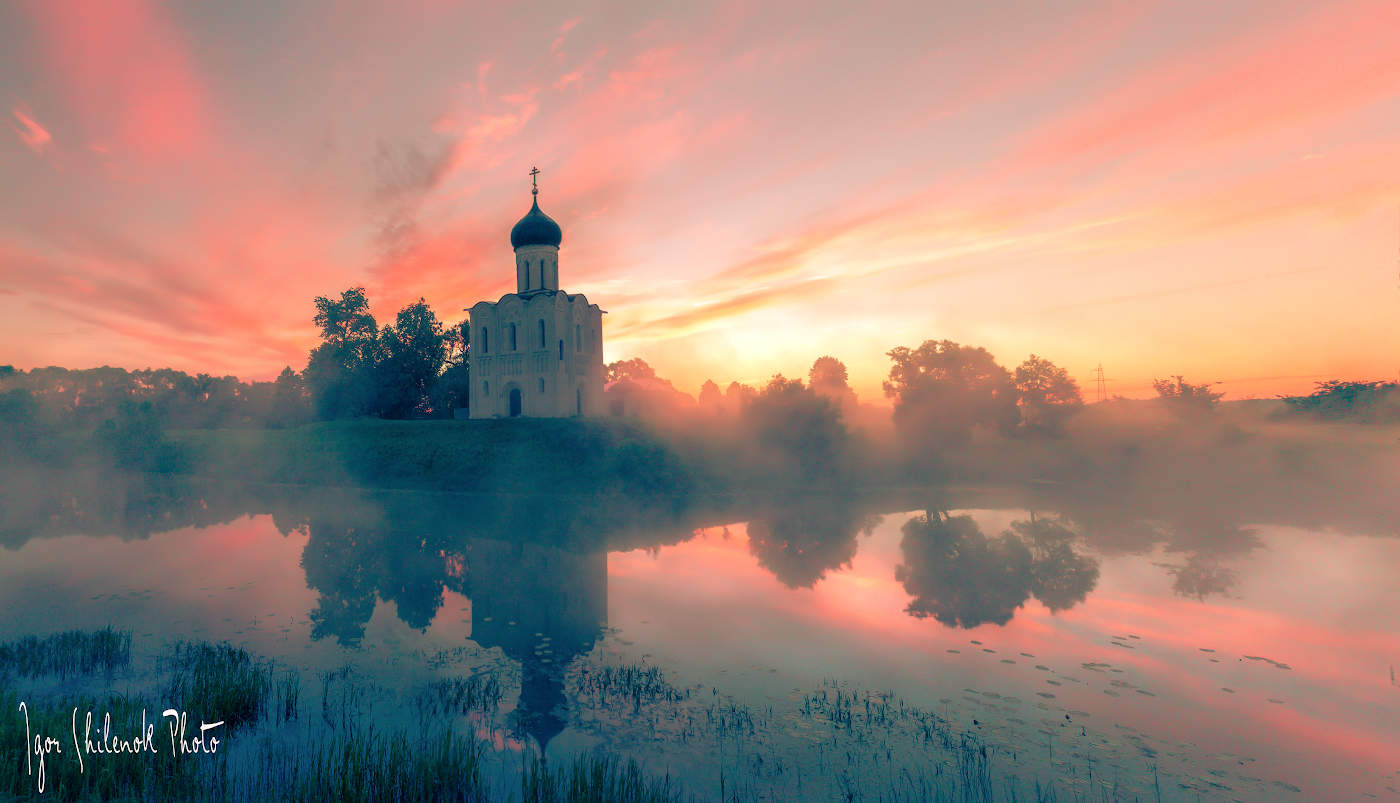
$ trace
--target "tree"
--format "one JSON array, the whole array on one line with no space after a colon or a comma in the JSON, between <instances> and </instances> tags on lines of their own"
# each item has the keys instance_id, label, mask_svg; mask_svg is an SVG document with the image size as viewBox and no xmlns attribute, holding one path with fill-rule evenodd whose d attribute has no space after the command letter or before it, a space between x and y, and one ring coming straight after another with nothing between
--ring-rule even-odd
<instances>
[{"instance_id":1,"label":"tree","mask_svg":"<svg viewBox=\"0 0 1400 803\"><path fill-rule=\"evenodd\" d=\"M1005 432L1014 429L1018 416L1014 388L1010 374L984 348L964 346L948 340L935 341L929 340L913 350L900 346L887 353L894 362L888 379L884 384L885 394L895 400L893 418L896 429L910 446L928 455L942 449L959 447L967 443L973 427L979 425Z\"/></svg>"},{"instance_id":2,"label":"tree","mask_svg":"<svg viewBox=\"0 0 1400 803\"><path fill-rule=\"evenodd\" d=\"M741 413L754 399L757 393L752 387L734 381L725 389L724 400L724 406L727 413L732 414Z\"/></svg>"},{"instance_id":3,"label":"tree","mask_svg":"<svg viewBox=\"0 0 1400 803\"><path fill-rule=\"evenodd\" d=\"M1332 420L1351 419L1372 422L1380 422L1400 420L1400 383L1328 380L1316 382L1314 392L1308 396L1296 397L1280 397L1291 412Z\"/></svg>"},{"instance_id":4,"label":"tree","mask_svg":"<svg viewBox=\"0 0 1400 803\"><path fill-rule=\"evenodd\" d=\"M435 413L444 417L451 417L456 409L469 407L470 377L470 321L464 319L446 330L444 337L446 353L444 370L438 379L432 399L432 406Z\"/></svg>"},{"instance_id":5,"label":"tree","mask_svg":"<svg viewBox=\"0 0 1400 803\"><path fill-rule=\"evenodd\" d=\"M303 377L286 366L273 383L271 406L266 422L268 426L285 427L301 425L311 417L310 401Z\"/></svg>"},{"instance_id":6,"label":"tree","mask_svg":"<svg viewBox=\"0 0 1400 803\"><path fill-rule=\"evenodd\" d=\"M839 408L830 400L815 393L799 380L789 380L777 374L764 389L756 395L743 411L742 419L750 441L759 447L761 460L769 463L776 476L788 477L807 482L815 480L830 482L841 479L845 474L848 439Z\"/></svg>"},{"instance_id":7,"label":"tree","mask_svg":"<svg viewBox=\"0 0 1400 803\"><path fill-rule=\"evenodd\" d=\"M1071 378L1066 370L1045 359L1033 354L1015 369L1013 380L1020 414L1022 427L1028 431L1048 433L1059 433L1063 428L1064 421L1083 406L1082 396L1076 382Z\"/></svg>"},{"instance_id":8,"label":"tree","mask_svg":"<svg viewBox=\"0 0 1400 803\"><path fill-rule=\"evenodd\" d=\"M374 369L378 360L379 344L379 330L369 310L364 288L356 287L342 291L339 301L317 296L314 303L317 309L314 322L321 330L321 343L310 353L304 378L319 416L324 419L366 414L374 409L376 398Z\"/></svg>"},{"instance_id":9,"label":"tree","mask_svg":"<svg viewBox=\"0 0 1400 803\"><path fill-rule=\"evenodd\" d=\"M817 358L809 371L808 384L813 391L836 402L839 407L848 412L854 409L856 402L856 397L848 382L848 374L846 366L836 358L828 355Z\"/></svg>"},{"instance_id":10,"label":"tree","mask_svg":"<svg viewBox=\"0 0 1400 803\"><path fill-rule=\"evenodd\" d=\"M622 379L647 380L656 378L656 373L650 365L640 358L633 358L628 360L616 361L605 366L605 381L610 383Z\"/></svg>"},{"instance_id":11,"label":"tree","mask_svg":"<svg viewBox=\"0 0 1400 803\"><path fill-rule=\"evenodd\" d=\"M0 455L12 448L23 455L31 453L40 436L40 409L31 392L24 388L13 388L0 393Z\"/></svg>"},{"instance_id":12,"label":"tree","mask_svg":"<svg viewBox=\"0 0 1400 803\"><path fill-rule=\"evenodd\" d=\"M830 356L823 356L816 359L809 371L808 383L815 392L838 395L850 390L848 383L848 374L846 366L837 358Z\"/></svg>"},{"instance_id":13,"label":"tree","mask_svg":"<svg viewBox=\"0 0 1400 803\"><path fill-rule=\"evenodd\" d=\"M1209 383L1196 385L1186 382L1180 374L1165 380L1154 380L1153 386L1158 395L1159 400L1179 415L1187 416L1211 413L1224 393L1211 391Z\"/></svg>"},{"instance_id":14,"label":"tree","mask_svg":"<svg viewBox=\"0 0 1400 803\"><path fill-rule=\"evenodd\" d=\"M721 411L723 404L723 396L717 384L713 381L707 379L700 389L698 403L701 410L708 413L713 414Z\"/></svg>"},{"instance_id":15,"label":"tree","mask_svg":"<svg viewBox=\"0 0 1400 803\"><path fill-rule=\"evenodd\" d=\"M431 409L429 396L442 370L447 354L442 325L423 298L400 310L393 326L385 326L380 332L381 358L376 371L378 379L378 412L383 418L400 418L425 415Z\"/></svg>"}]
</instances>

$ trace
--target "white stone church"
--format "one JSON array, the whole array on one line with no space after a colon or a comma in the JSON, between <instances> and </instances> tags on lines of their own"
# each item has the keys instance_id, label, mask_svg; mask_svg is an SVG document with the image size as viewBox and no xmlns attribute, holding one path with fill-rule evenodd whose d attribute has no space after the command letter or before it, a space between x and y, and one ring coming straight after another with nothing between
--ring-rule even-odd
<instances>
[{"instance_id":1,"label":"white stone church","mask_svg":"<svg viewBox=\"0 0 1400 803\"><path fill-rule=\"evenodd\" d=\"M539 209L537 184L531 209L511 230L518 291L504 295L497 302L481 301L470 308L471 338L471 382L469 406L470 418L517 417L556 417L602 414L603 405L604 366L602 352L602 310L582 295L560 291L558 257L563 234L559 225Z\"/></svg>"}]
</instances>

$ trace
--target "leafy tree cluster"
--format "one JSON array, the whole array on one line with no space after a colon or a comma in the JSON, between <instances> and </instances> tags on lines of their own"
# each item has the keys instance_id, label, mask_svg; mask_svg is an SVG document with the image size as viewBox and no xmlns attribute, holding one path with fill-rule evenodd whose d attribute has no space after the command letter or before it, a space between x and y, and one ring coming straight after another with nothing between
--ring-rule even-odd
<instances>
[{"instance_id":1,"label":"leafy tree cluster","mask_svg":"<svg viewBox=\"0 0 1400 803\"><path fill-rule=\"evenodd\" d=\"M1332 381L1316 382L1314 392L1307 396L1281 397L1288 411L1292 413L1329 420L1354 419L1376 423L1400 421L1400 382Z\"/></svg>"},{"instance_id":2,"label":"leafy tree cluster","mask_svg":"<svg viewBox=\"0 0 1400 803\"><path fill-rule=\"evenodd\" d=\"M1224 393L1210 390L1211 384L1193 384L1185 381L1180 374L1166 379L1154 380L1153 386L1158 395L1159 400L1175 413L1184 416L1192 416L1210 413L1215 408Z\"/></svg>"},{"instance_id":3,"label":"leafy tree cluster","mask_svg":"<svg viewBox=\"0 0 1400 803\"><path fill-rule=\"evenodd\" d=\"M632 359L616 361L605 365L605 382L609 383L623 379L642 380L649 380L658 378L655 371L646 361L640 358L632 358Z\"/></svg>"},{"instance_id":4,"label":"leafy tree cluster","mask_svg":"<svg viewBox=\"0 0 1400 803\"><path fill-rule=\"evenodd\" d=\"M850 439L838 405L797 379L788 379L779 374L745 404L739 415L741 433L748 444L758 451L759 464L771 466L775 476L788 477L806 484L834 484L849 480Z\"/></svg>"},{"instance_id":5,"label":"leafy tree cluster","mask_svg":"<svg viewBox=\"0 0 1400 803\"><path fill-rule=\"evenodd\" d=\"M978 428L1008 436L1037 434L1050 435L1061 434L1065 421L1083 405L1080 389L1065 369L1033 354L1012 372L1001 366L985 348L962 345L950 340L926 341L916 348L898 347L887 353L893 363L883 391L895 402L892 417L896 432L916 463L932 463L967 445Z\"/></svg>"},{"instance_id":6,"label":"leafy tree cluster","mask_svg":"<svg viewBox=\"0 0 1400 803\"><path fill-rule=\"evenodd\" d=\"M469 379L469 328L465 320L447 329L422 298L398 311L394 323L379 326L370 312L365 288L355 287L343 291L338 298L316 297L314 322L320 329L321 343L310 352L304 378L318 418L329 419L369 415L395 419L451 416L454 408L467 406Z\"/></svg>"}]
</instances>

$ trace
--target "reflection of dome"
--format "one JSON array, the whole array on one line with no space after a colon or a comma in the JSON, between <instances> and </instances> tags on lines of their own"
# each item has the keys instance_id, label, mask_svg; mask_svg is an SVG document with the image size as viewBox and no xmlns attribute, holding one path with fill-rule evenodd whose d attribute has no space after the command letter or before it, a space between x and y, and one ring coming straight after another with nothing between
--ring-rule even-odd
<instances>
[{"instance_id":1,"label":"reflection of dome","mask_svg":"<svg viewBox=\"0 0 1400 803\"><path fill-rule=\"evenodd\" d=\"M534 738L543 756L549 742L566 727L564 675L572 660L591 651L607 621L607 564L606 551L578 552L545 545L482 539L472 541L466 559L472 568L469 595L472 601L472 632L470 639L484 648L500 647L505 655L521 663L521 691L515 714L523 730Z\"/></svg>"},{"instance_id":2,"label":"reflection of dome","mask_svg":"<svg viewBox=\"0 0 1400 803\"><path fill-rule=\"evenodd\" d=\"M535 245L559 246L562 240L562 230L557 223L541 211L536 198L531 209L511 230L511 244L514 249Z\"/></svg>"}]
</instances>

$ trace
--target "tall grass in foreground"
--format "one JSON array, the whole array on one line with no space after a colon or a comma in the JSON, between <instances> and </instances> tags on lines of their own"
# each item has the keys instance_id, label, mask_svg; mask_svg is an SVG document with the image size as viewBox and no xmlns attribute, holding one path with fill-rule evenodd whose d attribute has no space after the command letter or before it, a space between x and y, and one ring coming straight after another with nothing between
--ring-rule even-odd
<instances>
[{"instance_id":1,"label":"tall grass in foreground","mask_svg":"<svg viewBox=\"0 0 1400 803\"><path fill-rule=\"evenodd\" d=\"M450 801L454 803L483 803L490 799L480 772L481 744L471 737L445 732L422 739L401 731L383 733L370 728L352 730L331 740L282 748L270 741L263 742L257 771L233 786L233 800L279 800L306 803L349 800L377 803L409 803L419 801Z\"/></svg>"},{"instance_id":2,"label":"tall grass in foreground","mask_svg":"<svg viewBox=\"0 0 1400 803\"><path fill-rule=\"evenodd\" d=\"M192 722L224 721L229 731L259 722L266 711L273 684L273 671L270 664L256 661L243 649L224 644L178 642L172 649L169 660L172 671L165 698L171 706L186 712Z\"/></svg>"},{"instance_id":3,"label":"tall grass in foreground","mask_svg":"<svg viewBox=\"0 0 1400 803\"><path fill-rule=\"evenodd\" d=\"M594 752L552 763L532 755L522 758L518 780L494 774L505 767L484 740L443 727L379 730L369 724L365 687L348 669L322 675L322 718L330 728L280 725L301 718L300 679L294 672L277 679L272 665L228 644L180 643L163 658L168 680L154 686L156 698L110 694L57 700L20 697L13 678L0 677L0 800L115 801L126 803L167 800L229 802L284 800L306 803L346 800L403 803L427 801L554 803L558 801L620 801L632 803L690 800L694 793L669 774L658 779L630 758ZM1098 801L1137 799L1131 790L1093 788L1086 793L1037 782L1024 794L1016 778L993 769L998 749L971 735L955 732L940 718L885 695L856 694L835 684L806 696L798 713L802 720L827 726L886 755L895 742L910 742L923 752L913 763L872 774L851 763L848 747L820 753L834 786L782 783L801 766L742 747L740 765L723 769L718 787L707 791L725 801L774 800L773 780L788 794L884 801ZM86 712L92 710L96 728L110 711L114 737L136 737L143 713L156 724L156 755L85 755L82 773L70 746L47 757L43 795L25 760L25 722L17 706L27 703L30 731L68 740L73 708L77 707L80 737ZM624 667L577 673L584 699L605 700L632 718L648 715L651 704L699 703L651 667ZM421 719L493 711L500 704L500 681L488 675L442 680L421 690ZM722 700L704 702L680 731L693 742L702 724L724 744L759 746L772 728L762 713ZM221 748L216 755L172 755L161 710L184 706L192 723L222 719ZM46 663L55 674L72 661Z\"/></svg>"},{"instance_id":4,"label":"tall grass in foreground","mask_svg":"<svg viewBox=\"0 0 1400 803\"><path fill-rule=\"evenodd\" d=\"M103 698L86 697L61 704L24 699L28 715L28 740L24 715L19 711L20 697L8 688L0 690L0 800L92 801L144 801L208 799L209 791L223 787L227 780L226 755L180 756L171 754L159 707L143 698L114 695ZM81 767L71 742L72 712L76 706L78 737L85 740L84 720L90 710L94 718L92 739L98 740L104 715L111 714L112 736L129 739L138 736L144 711L147 723L156 723L157 754L107 756L84 754ZM60 739L64 752L48 754L44 762L44 792L39 793L39 760L19 747L30 746L36 733Z\"/></svg>"},{"instance_id":5,"label":"tall grass in foreground","mask_svg":"<svg viewBox=\"0 0 1400 803\"><path fill-rule=\"evenodd\" d=\"M68 631L44 637L27 636L15 641L0 644L0 677L36 677L42 675L55 675L62 679L99 672L108 672L129 666L131 654L131 634L127 631L119 631L109 627L96 631Z\"/></svg>"},{"instance_id":6,"label":"tall grass in foreground","mask_svg":"<svg viewBox=\"0 0 1400 803\"><path fill-rule=\"evenodd\" d=\"M525 760L522 770L521 793L523 803L560 803L564 801L583 803L669 803L683 799L679 789L673 788L669 776L658 781L646 774L634 759L624 765L619 757L604 754L579 756L563 767L551 769L537 757Z\"/></svg>"}]
</instances>

